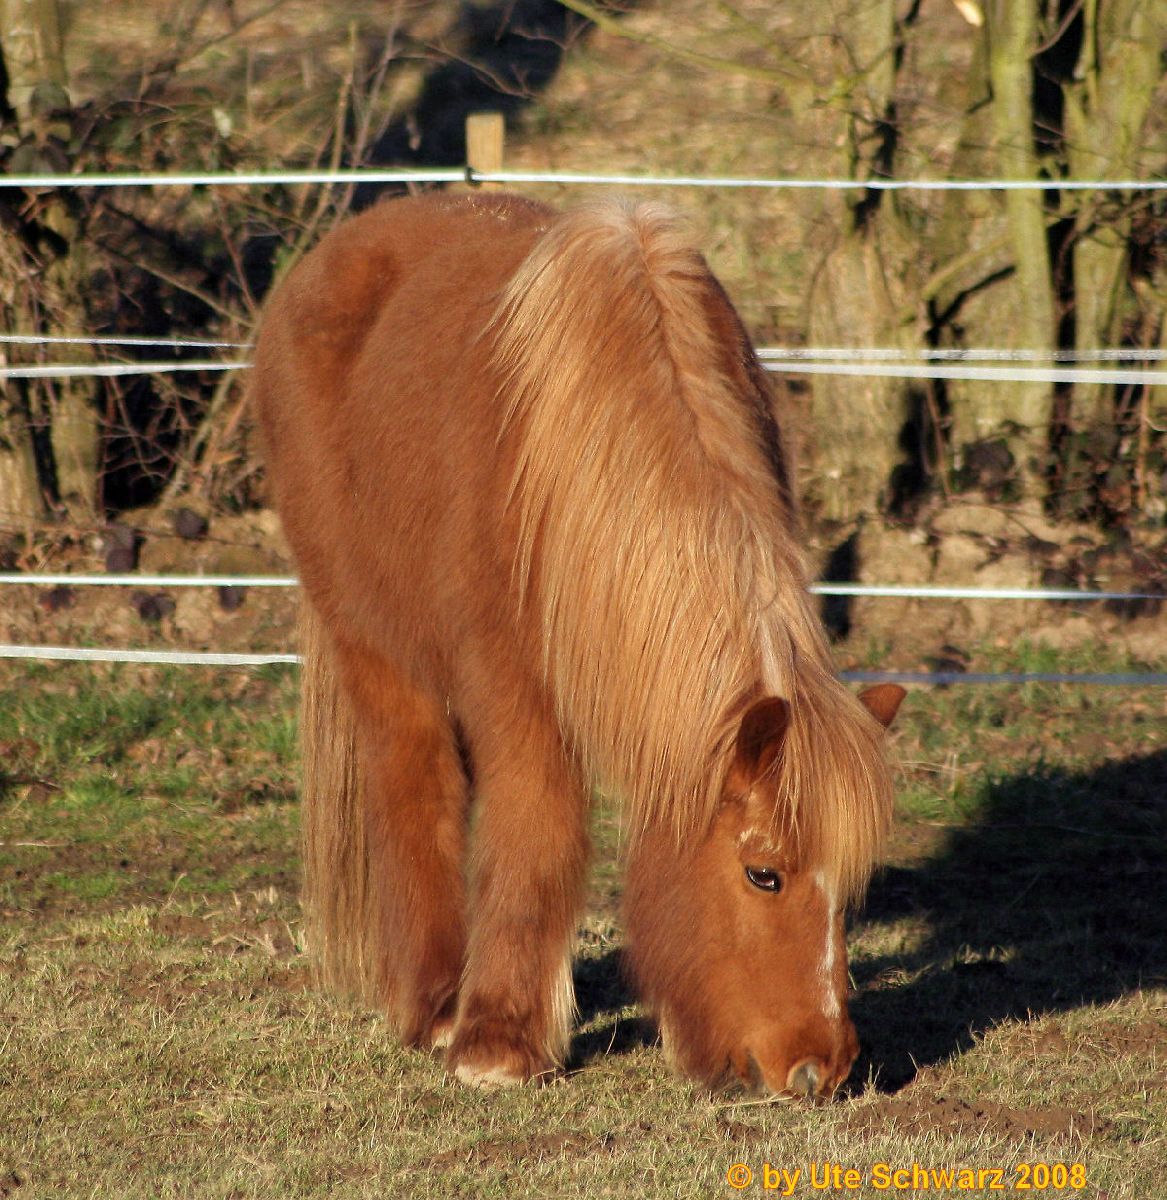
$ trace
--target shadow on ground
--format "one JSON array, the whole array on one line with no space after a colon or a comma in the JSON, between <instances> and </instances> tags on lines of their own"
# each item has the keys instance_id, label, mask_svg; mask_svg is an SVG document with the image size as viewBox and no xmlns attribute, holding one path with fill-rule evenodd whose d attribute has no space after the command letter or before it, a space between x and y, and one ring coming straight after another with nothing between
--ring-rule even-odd
<instances>
[{"instance_id":1,"label":"shadow on ground","mask_svg":"<svg viewBox=\"0 0 1167 1200\"><path fill-rule=\"evenodd\" d=\"M634 994L626 979L620 950L612 949L597 957L576 959L573 972L580 1025L586 1026L595 1022L595 1027L574 1035L569 1058L569 1070L579 1068L594 1058L608 1054L623 1054L656 1042L658 1038L655 1022L645 1017L630 1018L619 1014L634 1002Z\"/></svg>"},{"instance_id":2,"label":"shadow on ground","mask_svg":"<svg viewBox=\"0 0 1167 1200\"><path fill-rule=\"evenodd\" d=\"M465 120L471 114L484 111L501 112L508 125L553 82L572 43L590 30L593 24L553 0L509 0L483 7L464 4L442 40L457 51L440 54L424 80L414 104L383 132L365 156L362 166L461 167L466 163ZM397 189L392 186L365 184L356 189L354 204L359 210Z\"/></svg>"},{"instance_id":3,"label":"shadow on ground","mask_svg":"<svg viewBox=\"0 0 1167 1200\"><path fill-rule=\"evenodd\" d=\"M1060 1012L1086 1005L1108 1003L1143 986L1163 986L1167 974L1167 750L1078 773L1054 770L1004 778L991 786L982 817L974 826L954 831L940 853L911 868L889 868L875 880L859 923L883 923L914 916L925 920L932 933L917 950L853 963L856 992L851 1009L865 1050L851 1079L856 1087L872 1075L881 1091L895 1091L912 1081L918 1070L968 1049L977 1036L1002 1021Z\"/></svg>"}]
</instances>

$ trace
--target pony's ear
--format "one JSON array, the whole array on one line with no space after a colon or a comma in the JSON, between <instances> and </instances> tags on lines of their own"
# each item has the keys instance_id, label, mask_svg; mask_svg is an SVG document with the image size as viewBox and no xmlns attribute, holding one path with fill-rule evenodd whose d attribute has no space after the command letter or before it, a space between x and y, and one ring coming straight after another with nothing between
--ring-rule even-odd
<instances>
[{"instance_id":1,"label":"pony's ear","mask_svg":"<svg viewBox=\"0 0 1167 1200\"><path fill-rule=\"evenodd\" d=\"M743 714L736 739L732 773L738 783L747 789L760 776L771 767L780 752L789 721L789 707L785 699L769 696L754 702Z\"/></svg>"},{"instance_id":2,"label":"pony's ear","mask_svg":"<svg viewBox=\"0 0 1167 1200\"><path fill-rule=\"evenodd\" d=\"M887 683L874 686L862 692L859 696L860 700L876 720L885 728L889 727L906 695L905 689L895 684Z\"/></svg>"}]
</instances>

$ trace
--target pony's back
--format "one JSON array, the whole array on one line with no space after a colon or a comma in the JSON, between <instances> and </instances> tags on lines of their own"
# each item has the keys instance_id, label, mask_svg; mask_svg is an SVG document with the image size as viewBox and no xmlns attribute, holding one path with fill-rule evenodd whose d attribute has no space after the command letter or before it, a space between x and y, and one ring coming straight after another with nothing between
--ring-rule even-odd
<instances>
[{"instance_id":1,"label":"pony's back","mask_svg":"<svg viewBox=\"0 0 1167 1200\"><path fill-rule=\"evenodd\" d=\"M290 272L268 303L257 348L253 387L265 439L270 480L308 597L328 624L373 647L397 656L413 646L419 671L435 672L451 630L440 628L464 601L475 562L496 547L499 535L488 509L497 490L499 418L484 335L503 289L551 216L549 210L513 197L440 197L394 200L340 226Z\"/></svg>"},{"instance_id":2,"label":"pony's back","mask_svg":"<svg viewBox=\"0 0 1167 1200\"><path fill-rule=\"evenodd\" d=\"M585 713L596 689L612 691L613 713L633 694L654 696L649 669L678 672L708 631L645 627L649 607L687 609L697 593L710 598L690 614L697 625L717 618L713 609L736 590L757 616L775 582L756 577L775 554L793 562L790 488L764 381L737 317L699 255L679 236L676 220L653 206L598 205L562 215L511 196L395 200L341 226L292 271L270 302L256 356L255 388L273 487L308 595L325 618L372 648L419 657L413 666L447 690L457 686L445 648L480 620L493 628L504 617L531 635L571 737L594 742ZM704 678L674 676L672 691L712 691L693 720L701 725L750 681L723 658L703 664ZM755 631L728 627L708 635L739 644L756 643ZM611 647L604 659L565 665L585 644ZM589 589L602 580L613 589L601 598Z\"/></svg>"}]
</instances>

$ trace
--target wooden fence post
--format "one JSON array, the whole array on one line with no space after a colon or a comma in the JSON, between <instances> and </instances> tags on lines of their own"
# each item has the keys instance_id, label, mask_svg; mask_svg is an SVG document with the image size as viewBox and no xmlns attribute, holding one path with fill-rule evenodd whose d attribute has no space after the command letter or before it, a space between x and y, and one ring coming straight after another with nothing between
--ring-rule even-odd
<instances>
[{"instance_id":1,"label":"wooden fence post","mask_svg":"<svg viewBox=\"0 0 1167 1200\"><path fill-rule=\"evenodd\" d=\"M465 123L468 167L474 171L487 173L500 172L503 168L505 126L503 114L498 112L481 112L468 115ZM498 190L502 184L489 182L478 185L486 189Z\"/></svg>"}]
</instances>

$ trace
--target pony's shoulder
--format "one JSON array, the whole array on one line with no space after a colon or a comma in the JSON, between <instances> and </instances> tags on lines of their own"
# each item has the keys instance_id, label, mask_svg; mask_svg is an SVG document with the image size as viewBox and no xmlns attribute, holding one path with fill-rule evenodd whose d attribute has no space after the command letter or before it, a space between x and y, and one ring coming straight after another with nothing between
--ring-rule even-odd
<instances>
[{"instance_id":1,"label":"pony's shoulder","mask_svg":"<svg viewBox=\"0 0 1167 1200\"><path fill-rule=\"evenodd\" d=\"M526 245L555 218L554 211L544 205L507 193L431 194L387 200L337 225L287 273L268 303L269 315L279 309L297 339L308 338L353 352L382 307L408 279L428 271L447 275L476 252L489 258L488 247L519 246L503 257L525 254Z\"/></svg>"}]
</instances>

